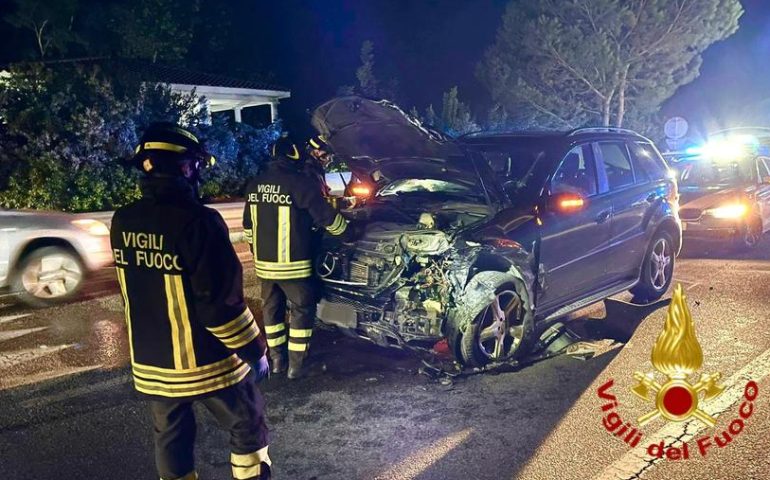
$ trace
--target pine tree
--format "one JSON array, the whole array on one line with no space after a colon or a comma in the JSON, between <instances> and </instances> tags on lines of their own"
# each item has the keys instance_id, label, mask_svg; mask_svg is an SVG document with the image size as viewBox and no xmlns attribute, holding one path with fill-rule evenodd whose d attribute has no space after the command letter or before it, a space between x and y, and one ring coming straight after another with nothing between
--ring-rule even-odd
<instances>
[{"instance_id":1,"label":"pine tree","mask_svg":"<svg viewBox=\"0 0 770 480\"><path fill-rule=\"evenodd\" d=\"M652 113L681 86L698 76L702 53L708 46L733 34L743 11L739 0L572 0L561 2L549 0L512 0L508 6L496 39L477 68L477 74L497 102L520 115L527 115L542 126L563 128L591 124L623 126L629 111L636 119Z\"/></svg>"},{"instance_id":2,"label":"pine tree","mask_svg":"<svg viewBox=\"0 0 770 480\"><path fill-rule=\"evenodd\" d=\"M365 96L373 98L378 96L379 90L378 85L379 83L374 72L374 43L368 40L363 42L360 53L361 64L356 71L356 77L358 80L361 93Z\"/></svg>"}]
</instances>

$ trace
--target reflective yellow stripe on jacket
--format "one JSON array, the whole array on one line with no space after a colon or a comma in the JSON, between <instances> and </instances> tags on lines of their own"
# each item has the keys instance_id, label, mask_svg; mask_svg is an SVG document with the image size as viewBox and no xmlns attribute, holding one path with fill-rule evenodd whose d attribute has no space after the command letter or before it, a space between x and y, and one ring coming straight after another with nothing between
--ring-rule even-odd
<instances>
[{"instance_id":1,"label":"reflective yellow stripe on jacket","mask_svg":"<svg viewBox=\"0 0 770 480\"><path fill-rule=\"evenodd\" d=\"M290 254L290 244L291 240L290 235L291 228L290 213L291 211L289 206L278 206L278 231L277 244L278 248L277 255L278 263L288 263L291 261Z\"/></svg>"},{"instance_id":2,"label":"reflective yellow stripe on jacket","mask_svg":"<svg viewBox=\"0 0 770 480\"><path fill-rule=\"evenodd\" d=\"M133 341L130 304L126 284L125 273L124 269L120 267L116 267L118 281L124 302L124 309L128 339L130 356L130 359L133 364L134 361L134 356Z\"/></svg>"},{"instance_id":3,"label":"reflective yellow stripe on jacket","mask_svg":"<svg viewBox=\"0 0 770 480\"><path fill-rule=\"evenodd\" d=\"M298 279L307 278L312 275L312 260L304 260L292 262L272 262L255 260L255 265L257 276L263 279L283 280L290 279Z\"/></svg>"},{"instance_id":4,"label":"reflective yellow stripe on jacket","mask_svg":"<svg viewBox=\"0 0 770 480\"><path fill-rule=\"evenodd\" d=\"M207 327L207 329L219 339L227 348L234 350L243 347L260 335L260 330L251 311L247 308L244 312L234 319L220 326L214 327Z\"/></svg>"},{"instance_id":5,"label":"reflective yellow stripe on jacket","mask_svg":"<svg viewBox=\"0 0 770 480\"><path fill-rule=\"evenodd\" d=\"M234 354L227 358L208 365L185 369L170 369L134 363L132 365L135 387L138 391L146 394L170 397L180 397L198 395L210 392L236 384L248 374L250 367Z\"/></svg>"},{"instance_id":6,"label":"reflective yellow stripe on jacket","mask_svg":"<svg viewBox=\"0 0 770 480\"><path fill-rule=\"evenodd\" d=\"M246 230L245 234L247 242L252 245L252 248L255 259L257 258L257 228L258 224L257 209L257 205L250 205L251 223L251 230Z\"/></svg>"},{"instance_id":7,"label":"reflective yellow stripe on jacket","mask_svg":"<svg viewBox=\"0 0 770 480\"><path fill-rule=\"evenodd\" d=\"M338 213L335 218L331 225L327 226L326 228L329 233L333 235L341 235L346 230L347 226L347 221L342 215Z\"/></svg>"},{"instance_id":8,"label":"reflective yellow stripe on jacket","mask_svg":"<svg viewBox=\"0 0 770 480\"><path fill-rule=\"evenodd\" d=\"M165 274L164 278L167 301L168 315L171 328L171 336L175 369L196 368L196 361L193 344L192 333L181 276L177 275L171 275Z\"/></svg>"}]
</instances>

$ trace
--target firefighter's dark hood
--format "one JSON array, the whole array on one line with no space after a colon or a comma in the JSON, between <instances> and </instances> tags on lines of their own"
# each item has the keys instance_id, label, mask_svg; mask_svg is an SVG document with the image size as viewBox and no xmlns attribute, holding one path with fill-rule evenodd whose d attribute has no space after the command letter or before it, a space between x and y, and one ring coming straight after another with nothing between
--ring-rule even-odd
<instances>
[{"instance_id":1,"label":"firefighter's dark hood","mask_svg":"<svg viewBox=\"0 0 770 480\"><path fill-rule=\"evenodd\" d=\"M385 100L376 101L354 96L335 98L324 103L314 110L311 121L316 130L326 137L335 154L347 163L348 167L359 176L363 174L369 178L382 176L387 179L403 178L415 172L435 178L456 180L465 183L478 183L472 166L458 145L451 139L423 125L410 117L394 104Z\"/></svg>"}]
</instances>

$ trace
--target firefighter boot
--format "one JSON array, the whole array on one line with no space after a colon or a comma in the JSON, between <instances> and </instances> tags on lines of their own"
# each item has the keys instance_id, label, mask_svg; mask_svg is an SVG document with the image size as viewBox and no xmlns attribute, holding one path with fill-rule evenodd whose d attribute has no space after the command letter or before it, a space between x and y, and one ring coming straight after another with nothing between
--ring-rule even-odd
<instances>
[{"instance_id":1,"label":"firefighter boot","mask_svg":"<svg viewBox=\"0 0 770 480\"><path fill-rule=\"evenodd\" d=\"M293 351L289 351L289 364L287 376L290 379L297 379L301 378L305 376L307 372L303 364L307 354L307 352Z\"/></svg>"},{"instance_id":2,"label":"firefighter boot","mask_svg":"<svg viewBox=\"0 0 770 480\"><path fill-rule=\"evenodd\" d=\"M287 363L286 350L279 348L270 348L269 353L272 365L271 370L271 374L281 374L287 371Z\"/></svg>"}]
</instances>

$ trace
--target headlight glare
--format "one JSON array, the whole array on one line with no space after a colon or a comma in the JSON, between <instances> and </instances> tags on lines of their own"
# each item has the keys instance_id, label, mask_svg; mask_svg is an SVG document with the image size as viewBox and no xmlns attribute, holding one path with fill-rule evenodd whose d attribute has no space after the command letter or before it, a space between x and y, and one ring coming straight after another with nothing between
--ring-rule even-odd
<instances>
[{"instance_id":1,"label":"headlight glare","mask_svg":"<svg viewBox=\"0 0 770 480\"><path fill-rule=\"evenodd\" d=\"M109 228L103 223L99 221L92 219L78 219L72 221L71 224L80 229L92 235L97 236L105 236L109 235Z\"/></svg>"},{"instance_id":2,"label":"headlight glare","mask_svg":"<svg viewBox=\"0 0 770 480\"><path fill-rule=\"evenodd\" d=\"M742 218L747 213L748 209L746 204L739 203L737 204L730 204L707 210L706 213L715 218L720 219L735 219Z\"/></svg>"}]
</instances>

